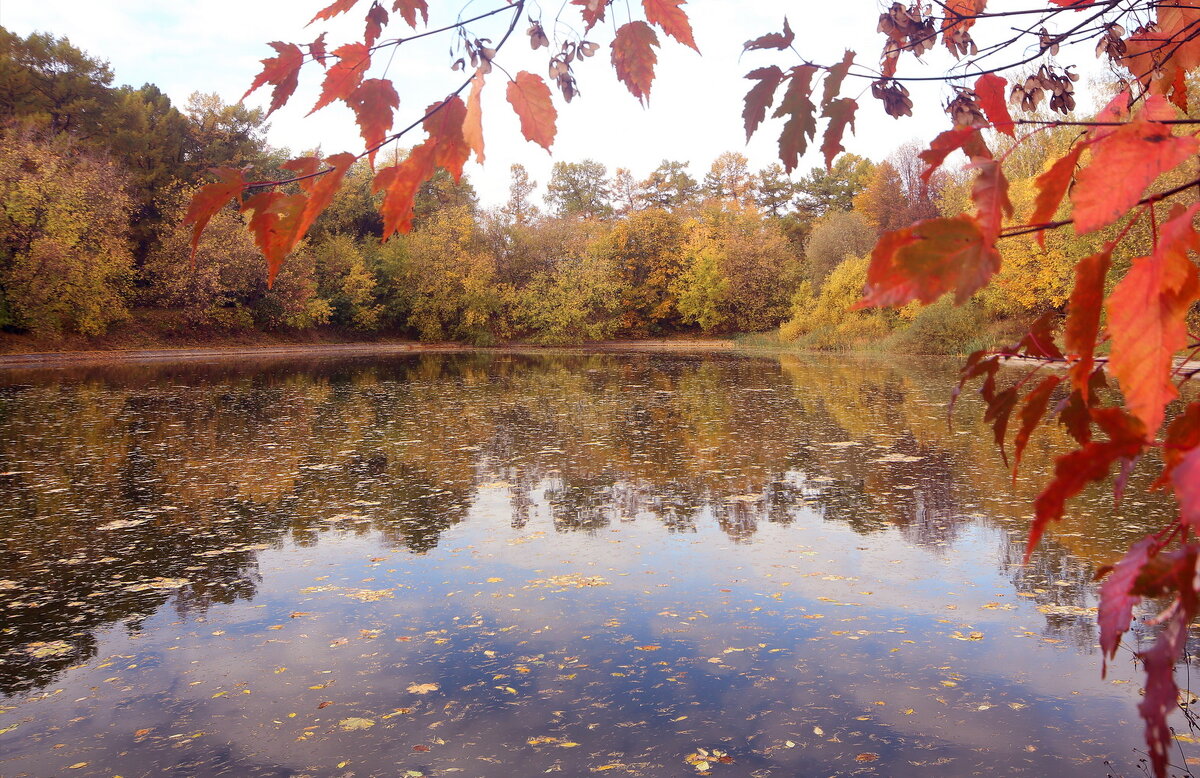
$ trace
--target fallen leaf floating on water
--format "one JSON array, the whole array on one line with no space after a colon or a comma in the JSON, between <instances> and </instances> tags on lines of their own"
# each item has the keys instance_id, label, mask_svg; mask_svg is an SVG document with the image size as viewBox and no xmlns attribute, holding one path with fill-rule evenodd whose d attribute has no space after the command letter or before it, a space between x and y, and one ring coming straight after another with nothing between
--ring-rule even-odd
<instances>
[{"instance_id":1,"label":"fallen leaf floating on water","mask_svg":"<svg viewBox=\"0 0 1200 778\"><path fill-rule=\"evenodd\" d=\"M350 731L366 729L375 725L374 720L358 717L351 717L339 721L339 727L345 731Z\"/></svg>"},{"instance_id":2,"label":"fallen leaf floating on water","mask_svg":"<svg viewBox=\"0 0 1200 778\"><path fill-rule=\"evenodd\" d=\"M407 686L407 692L415 694L422 695L437 691L441 688L438 683L434 683L414 684Z\"/></svg>"},{"instance_id":3,"label":"fallen leaf floating on water","mask_svg":"<svg viewBox=\"0 0 1200 778\"><path fill-rule=\"evenodd\" d=\"M39 659L56 657L68 654L74 650L70 643L60 640L47 642L31 642L25 646L25 651L32 656Z\"/></svg>"},{"instance_id":4,"label":"fallen leaf floating on water","mask_svg":"<svg viewBox=\"0 0 1200 778\"><path fill-rule=\"evenodd\" d=\"M879 754L868 752L857 754L854 761L861 762L872 762L879 759Z\"/></svg>"}]
</instances>

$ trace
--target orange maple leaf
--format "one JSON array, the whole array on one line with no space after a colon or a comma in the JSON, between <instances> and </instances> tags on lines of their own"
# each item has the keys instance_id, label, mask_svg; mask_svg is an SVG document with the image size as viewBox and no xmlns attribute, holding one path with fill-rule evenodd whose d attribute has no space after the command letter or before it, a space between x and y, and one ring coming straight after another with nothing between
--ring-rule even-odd
<instances>
[{"instance_id":1,"label":"orange maple leaf","mask_svg":"<svg viewBox=\"0 0 1200 778\"><path fill-rule=\"evenodd\" d=\"M275 41L269 44L278 52L278 56L261 60L264 68L241 99L243 100L263 85L270 83L275 86L267 116L284 105L297 88L299 72L304 60L304 55L300 48L294 44Z\"/></svg>"},{"instance_id":2,"label":"orange maple leaf","mask_svg":"<svg viewBox=\"0 0 1200 778\"><path fill-rule=\"evenodd\" d=\"M371 63L370 49L364 43L350 43L333 50L333 55L339 60L328 69L319 99L309 113L309 115L338 99L347 99L360 84Z\"/></svg>"},{"instance_id":3,"label":"orange maple leaf","mask_svg":"<svg viewBox=\"0 0 1200 778\"><path fill-rule=\"evenodd\" d=\"M382 169L377 174L373 182L373 191L385 193L380 212L384 219L383 237L386 238L398 232L407 233L412 228L412 213L416 195L421 185L432 176L436 169L434 162L435 145L430 139L413 149L407 157L397 165Z\"/></svg>"},{"instance_id":4,"label":"orange maple leaf","mask_svg":"<svg viewBox=\"0 0 1200 778\"><path fill-rule=\"evenodd\" d=\"M364 37L365 44L369 47L373 45L378 39L389 20L389 15L386 9L381 6L378 2L374 2L368 12L366 19L366 25Z\"/></svg>"},{"instance_id":5,"label":"orange maple leaf","mask_svg":"<svg viewBox=\"0 0 1200 778\"><path fill-rule=\"evenodd\" d=\"M629 91L644 104L648 101L657 58L654 48L659 45L657 35L649 25L641 21L633 21L622 25L617 31L611 46L611 58L618 80L625 84Z\"/></svg>"},{"instance_id":6,"label":"orange maple leaf","mask_svg":"<svg viewBox=\"0 0 1200 778\"><path fill-rule=\"evenodd\" d=\"M668 35L685 45L699 52L687 14L680 6L686 4L686 0L642 0L647 21L658 26Z\"/></svg>"},{"instance_id":7,"label":"orange maple leaf","mask_svg":"<svg viewBox=\"0 0 1200 778\"><path fill-rule=\"evenodd\" d=\"M433 144L433 163L435 167L443 167L452 175L456 182L461 179L463 167L469 157L471 149L467 144L463 134L463 127L466 114L466 106L459 97L453 96L442 102L440 109L436 103L427 110L428 117L424 121L423 126L429 136L428 142Z\"/></svg>"},{"instance_id":8,"label":"orange maple leaf","mask_svg":"<svg viewBox=\"0 0 1200 778\"><path fill-rule=\"evenodd\" d=\"M200 238L205 228L213 216L231 200L236 199L241 208L241 194L245 186L245 182L242 171L234 168L215 168L210 171L219 177L220 181L205 185L199 189L190 202L187 212L183 220L183 225L192 224L191 257L194 260Z\"/></svg>"},{"instance_id":9,"label":"orange maple leaf","mask_svg":"<svg viewBox=\"0 0 1200 778\"><path fill-rule=\"evenodd\" d=\"M1035 201L1035 207L1030 219L1030 224L1046 224L1052 220L1066 194L1072 180L1080 157L1086 147L1085 144L1077 144L1066 155L1055 161L1051 167L1037 177L1036 184L1038 191ZM1037 234L1039 244L1045 246L1045 230Z\"/></svg>"},{"instance_id":10,"label":"orange maple leaf","mask_svg":"<svg viewBox=\"0 0 1200 778\"><path fill-rule=\"evenodd\" d=\"M526 140L537 143L549 151L556 135L556 123L557 113L552 102L551 92L541 77L522 70L508 85L506 92L507 99L520 119L521 130Z\"/></svg>"},{"instance_id":11,"label":"orange maple leaf","mask_svg":"<svg viewBox=\"0 0 1200 778\"><path fill-rule=\"evenodd\" d=\"M581 7L581 12L584 22L585 33L590 31L596 24L604 20L606 9L610 0L572 0L572 4Z\"/></svg>"},{"instance_id":12,"label":"orange maple leaf","mask_svg":"<svg viewBox=\"0 0 1200 778\"><path fill-rule=\"evenodd\" d=\"M428 24L428 6L426 0L395 0L392 9L393 12L399 12L401 16L409 26L415 29L417 26L417 15L419 12L424 23Z\"/></svg>"},{"instance_id":13,"label":"orange maple leaf","mask_svg":"<svg viewBox=\"0 0 1200 778\"><path fill-rule=\"evenodd\" d=\"M1064 345L1068 355L1075 359L1070 369L1071 382L1082 398L1088 394L1088 384L1094 365L1094 354L1099 328L1106 277L1111 263L1112 244L1108 244L1099 252L1079 260L1075 268L1075 283L1069 299L1068 313L1064 327Z\"/></svg>"},{"instance_id":14,"label":"orange maple leaf","mask_svg":"<svg viewBox=\"0 0 1200 778\"><path fill-rule=\"evenodd\" d=\"M370 152L369 157L372 165L379 145L383 143L392 127L394 112L399 106L399 97L391 81L384 79L366 79L344 100L354 112L363 138Z\"/></svg>"},{"instance_id":15,"label":"orange maple leaf","mask_svg":"<svg viewBox=\"0 0 1200 778\"><path fill-rule=\"evenodd\" d=\"M1200 279L1187 251L1200 249L1200 240L1192 224L1200 204L1186 209L1177 206L1168 221L1160 227L1157 246L1150 256L1135 259L1131 268L1106 301L1112 345L1109 366L1118 379L1128 407L1150 432L1156 431L1163 421L1165 405L1178 395L1172 376L1174 355L1187 344L1186 314L1191 304L1200 298Z\"/></svg>"},{"instance_id":16,"label":"orange maple leaf","mask_svg":"<svg viewBox=\"0 0 1200 778\"><path fill-rule=\"evenodd\" d=\"M1161 96L1148 97L1144 107L1132 121L1089 141L1093 154L1091 163L1081 170L1071 197L1076 233L1083 234L1104 227L1123 217L1138 203L1146 189L1163 173L1176 167L1195 153L1200 145L1194 136L1173 136L1170 126L1157 123L1153 120L1174 118L1174 111Z\"/></svg>"},{"instance_id":17,"label":"orange maple leaf","mask_svg":"<svg viewBox=\"0 0 1200 778\"><path fill-rule=\"evenodd\" d=\"M308 24L310 25L319 20L326 20L338 15L348 12L356 4L358 0L336 0L325 8L318 12Z\"/></svg>"},{"instance_id":18,"label":"orange maple leaf","mask_svg":"<svg viewBox=\"0 0 1200 778\"><path fill-rule=\"evenodd\" d=\"M462 131L464 140L470 149L475 153L477 162L481 164L484 162L484 144L481 109L481 93L484 86L485 73L481 67L476 72L472 79L472 87L466 105L466 112Z\"/></svg>"},{"instance_id":19,"label":"orange maple leaf","mask_svg":"<svg viewBox=\"0 0 1200 778\"><path fill-rule=\"evenodd\" d=\"M982 287L1000 267L1000 255L986 238L976 217L966 213L953 217L928 220L882 235L872 253L864 296L854 307L859 308L874 306L901 306L913 300L929 303L953 290L957 302L962 303Z\"/></svg>"}]
</instances>

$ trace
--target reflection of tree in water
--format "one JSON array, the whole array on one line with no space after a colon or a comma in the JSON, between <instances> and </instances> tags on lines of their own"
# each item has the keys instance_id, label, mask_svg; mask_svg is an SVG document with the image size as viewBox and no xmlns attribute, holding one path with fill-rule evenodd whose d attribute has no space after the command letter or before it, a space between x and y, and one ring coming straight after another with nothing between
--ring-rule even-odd
<instances>
[{"instance_id":1,"label":"reflection of tree in water","mask_svg":"<svg viewBox=\"0 0 1200 778\"><path fill-rule=\"evenodd\" d=\"M0 469L0 537L0 613L0 693L47 683L59 670L92 655L95 631L108 623L135 623L170 600L182 615L255 595L257 549L282 543L315 544L324 532L377 533L388 543L422 553L436 547L445 531L467 518L482 484L506 488L512 527L524 528L543 510L558 531L595 531L621 521L650 520L678 532L694 532L705 513L733 540L750 539L764 523L788 524L806 510L865 534L895 527L908 542L935 548L954 539L972 488L961 475L979 467L967 453L944 446L921 427L929 416L915 389L892 374L866 376L827 367L793 383L796 364L722 356L650 355L428 355L388 360L65 371L49 382L0 388ZM1083 579L1047 569L1043 575L1072 584L1042 588L1068 600L1088 585ZM61 640L70 645L70 654L31 661L26 647Z\"/></svg>"}]
</instances>

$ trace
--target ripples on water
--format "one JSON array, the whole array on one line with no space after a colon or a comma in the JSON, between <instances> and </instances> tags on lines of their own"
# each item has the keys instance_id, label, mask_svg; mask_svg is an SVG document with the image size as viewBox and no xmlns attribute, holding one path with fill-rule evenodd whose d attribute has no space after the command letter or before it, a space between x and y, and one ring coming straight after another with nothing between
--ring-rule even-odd
<instances>
[{"instance_id":1,"label":"ripples on water","mask_svg":"<svg viewBox=\"0 0 1200 778\"><path fill-rule=\"evenodd\" d=\"M904 369L882 362L704 355L500 354L334 361L121 367L0 373L0 776L500 776L544 774L791 776L1139 775L1138 675L1125 652L1100 680L1092 572L1155 522L1162 506L1139 498L1116 512L1097 490L1024 567L1019 565L1030 500L1062 438L1039 432L1016 485L997 460L976 409L967 405L948 431L943 407L955 364Z\"/></svg>"}]
</instances>

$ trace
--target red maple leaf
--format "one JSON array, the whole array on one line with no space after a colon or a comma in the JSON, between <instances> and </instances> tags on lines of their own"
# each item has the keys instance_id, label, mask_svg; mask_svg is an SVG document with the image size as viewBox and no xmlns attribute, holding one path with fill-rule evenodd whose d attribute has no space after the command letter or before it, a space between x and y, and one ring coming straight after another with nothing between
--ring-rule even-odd
<instances>
[{"instance_id":1,"label":"red maple leaf","mask_svg":"<svg viewBox=\"0 0 1200 778\"><path fill-rule=\"evenodd\" d=\"M1192 223L1200 204L1188 208L1176 207L1170 219L1160 227L1157 246L1150 256L1134 259L1132 268L1112 292L1106 303L1112 346L1109 367L1119 380L1129 408L1152 433L1162 424L1166 404L1178 395L1172 376L1174 355L1187 344L1186 314L1190 306L1200 295L1200 279L1187 251L1200 249L1200 242Z\"/></svg>"},{"instance_id":2,"label":"red maple leaf","mask_svg":"<svg viewBox=\"0 0 1200 778\"><path fill-rule=\"evenodd\" d=\"M1014 125L1008 110L1005 94L1006 80L993 74L984 74L977 79L973 90L977 96L979 104L991 123L994 129L1010 136L1015 136Z\"/></svg>"},{"instance_id":3,"label":"red maple leaf","mask_svg":"<svg viewBox=\"0 0 1200 778\"><path fill-rule=\"evenodd\" d=\"M399 106L399 97L391 81L384 79L366 79L344 100L354 112L362 136L369 150L369 157L372 165L378 148L384 141L392 127L394 112Z\"/></svg>"},{"instance_id":4,"label":"red maple leaf","mask_svg":"<svg viewBox=\"0 0 1200 778\"><path fill-rule=\"evenodd\" d=\"M507 99L520 119L521 130L526 140L537 143L549 151L555 138L557 112L554 108L550 90L541 77L522 70L508 85L506 93Z\"/></svg>"},{"instance_id":5,"label":"red maple leaf","mask_svg":"<svg viewBox=\"0 0 1200 778\"><path fill-rule=\"evenodd\" d=\"M1163 173L1174 168L1196 153L1200 145L1194 136L1173 136L1170 126L1158 123L1154 120L1174 117L1174 112L1161 96L1151 96L1134 120L1089 141L1093 154L1091 163L1081 170L1071 197L1074 208L1073 217L1077 233L1082 234L1099 229L1120 219L1139 202L1145 190Z\"/></svg>"},{"instance_id":6,"label":"red maple leaf","mask_svg":"<svg viewBox=\"0 0 1200 778\"><path fill-rule=\"evenodd\" d=\"M963 302L984 285L1000 267L1000 256L993 246L986 241L977 219L973 215L962 214L955 217L932 219L883 235L872 253L864 296L854 307L881 306L901 306L913 300L930 303L952 290L958 302Z\"/></svg>"},{"instance_id":7,"label":"red maple leaf","mask_svg":"<svg viewBox=\"0 0 1200 778\"><path fill-rule=\"evenodd\" d=\"M399 12L401 16L408 25L415 29L417 26L417 15L420 14L424 23L428 24L428 9L427 0L395 0L392 7L392 12Z\"/></svg>"},{"instance_id":8,"label":"red maple leaf","mask_svg":"<svg viewBox=\"0 0 1200 778\"><path fill-rule=\"evenodd\" d=\"M294 44L275 41L269 44L279 53L277 57L262 59L263 70L254 80L247 92L242 96L242 100L262 86L269 83L274 85L268 116L276 110L284 105L297 88L299 73L304 61L304 55L300 48Z\"/></svg>"},{"instance_id":9,"label":"red maple leaf","mask_svg":"<svg viewBox=\"0 0 1200 778\"><path fill-rule=\"evenodd\" d=\"M202 186L193 197L183 221L183 225L192 224L191 256L194 261L200 238L205 228L213 216L231 200L236 199L241 207L241 195L246 183L241 170L230 168L215 168L210 171L219 177L220 181Z\"/></svg>"},{"instance_id":10,"label":"red maple leaf","mask_svg":"<svg viewBox=\"0 0 1200 778\"><path fill-rule=\"evenodd\" d=\"M617 31L611 46L611 58L618 80L625 84L629 91L644 104L647 102L654 77L654 69L658 58L653 48L659 46L658 37L649 25L641 21L634 21L622 25Z\"/></svg>"},{"instance_id":11,"label":"red maple leaf","mask_svg":"<svg viewBox=\"0 0 1200 778\"><path fill-rule=\"evenodd\" d=\"M332 55L338 58L337 62L328 69L322 87L321 95L309 114L316 111L338 99L346 100L360 84L371 63L370 49L364 43L350 43L335 49Z\"/></svg>"},{"instance_id":12,"label":"red maple leaf","mask_svg":"<svg viewBox=\"0 0 1200 778\"><path fill-rule=\"evenodd\" d=\"M832 169L832 163L837 154L845 150L841 143L845 130L848 126L853 133L855 114L858 106L856 102L849 98L841 98L831 102L825 106L822 116L830 119L823 140L821 149L828 169Z\"/></svg>"},{"instance_id":13,"label":"red maple leaf","mask_svg":"<svg viewBox=\"0 0 1200 778\"><path fill-rule=\"evenodd\" d=\"M642 0L643 6L647 21L658 26L668 35L674 38L679 42L700 52L693 38L693 32L687 14L680 6L686 4L686 0Z\"/></svg>"},{"instance_id":14,"label":"red maple leaf","mask_svg":"<svg viewBox=\"0 0 1200 778\"><path fill-rule=\"evenodd\" d=\"M773 103L775 91L783 79L784 73L778 66L772 66L756 69L747 74L745 78L757 81L744 98L745 105L742 113L748 141L765 117L766 111Z\"/></svg>"}]
</instances>

